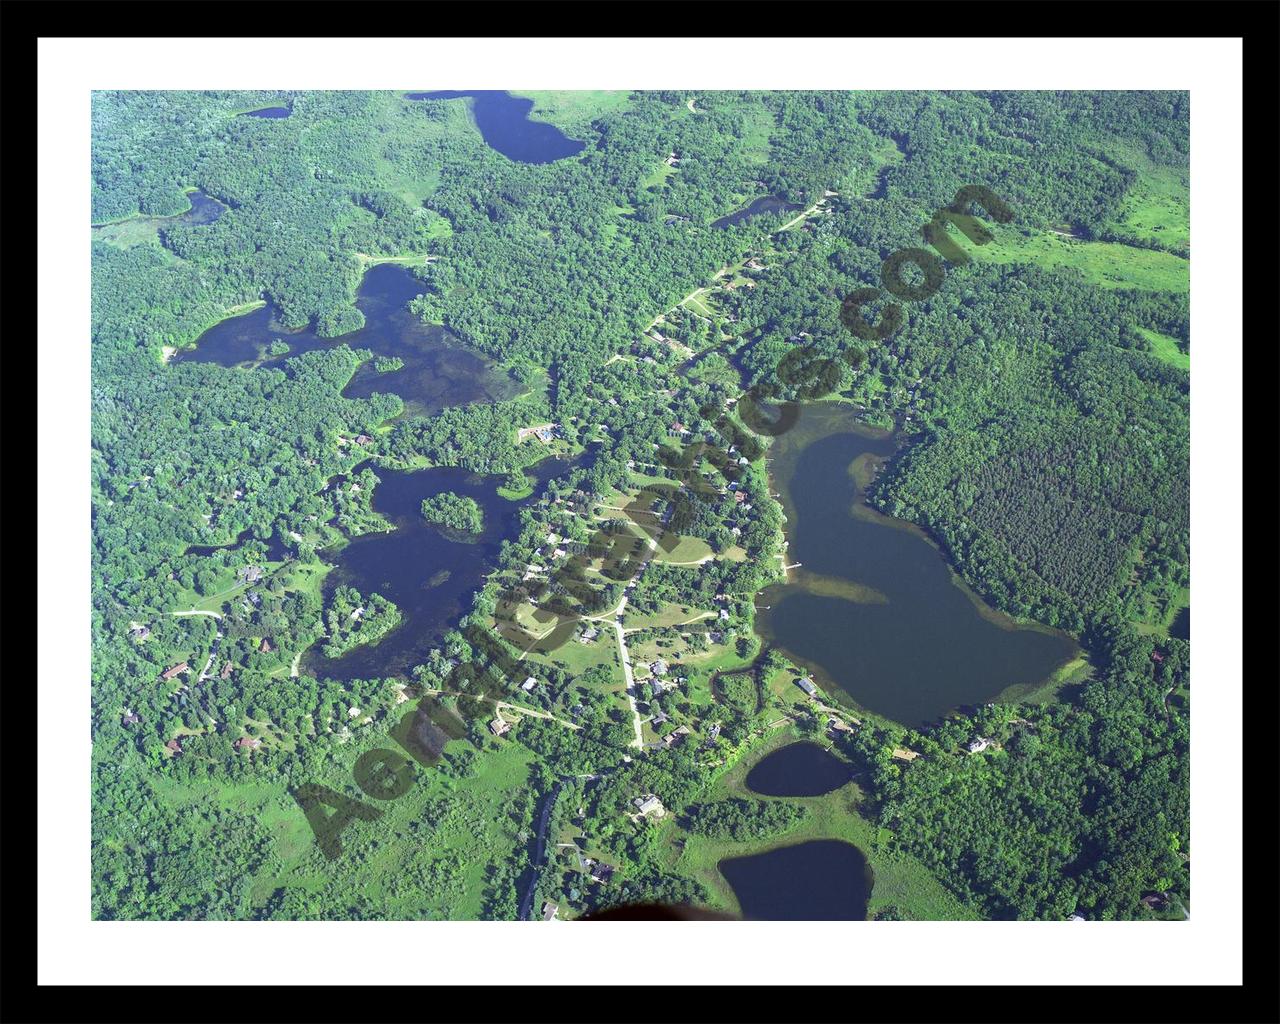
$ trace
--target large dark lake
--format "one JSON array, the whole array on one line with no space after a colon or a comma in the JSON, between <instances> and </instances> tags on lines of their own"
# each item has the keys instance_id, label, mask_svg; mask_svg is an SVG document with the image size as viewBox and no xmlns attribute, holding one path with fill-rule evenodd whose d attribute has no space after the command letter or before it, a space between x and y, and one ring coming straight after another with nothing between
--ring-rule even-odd
<instances>
[{"instance_id":1,"label":"large dark lake","mask_svg":"<svg viewBox=\"0 0 1280 1024\"><path fill-rule=\"evenodd\" d=\"M375 392L398 394L405 403L405 415L431 415L449 406L498 401L515 396L521 388L506 374L496 370L478 354L466 348L443 326L424 324L406 308L409 301L424 290L424 284L403 267L383 263L366 272L357 296L357 305L367 319L364 328L335 338L321 338L310 328L290 331L280 327L270 305L238 317L224 320L200 336L195 347L178 353L172 362L212 362L226 367L275 365L304 352L344 345L372 350L376 355L401 357L403 368L379 373L372 360L361 365L342 393L347 398L367 398ZM267 348L277 338L289 346L289 352L272 357Z\"/></svg>"},{"instance_id":2,"label":"large dark lake","mask_svg":"<svg viewBox=\"0 0 1280 1024\"><path fill-rule=\"evenodd\" d=\"M338 551L321 553L336 566L326 577L323 596L327 607L337 586L352 585L365 596L375 592L397 604L404 619L398 627L377 643L357 647L336 659L325 658L318 643L309 650L303 662L310 675L344 680L406 676L410 668L425 661L427 653L470 607L472 594L482 586L485 574L493 568L502 543L517 534L519 502L504 499L495 493L502 477L478 476L456 468L435 468L416 471L400 471L373 467L381 481L372 494L372 507L394 524L394 531L356 537ZM474 498L484 513L484 530L477 540L455 540L423 519L419 508L424 498L448 491ZM540 483L567 470L569 462L549 458L524 471Z\"/></svg>"},{"instance_id":3,"label":"large dark lake","mask_svg":"<svg viewBox=\"0 0 1280 1024\"><path fill-rule=\"evenodd\" d=\"M890 435L856 426L848 406L830 402L804 406L798 424L773 445L770 475L787 514L788 563L801 562L803 567L791 570L788 581L763 590L757 600L757 629L828 688L841 687L858 705L912 727L932 722L959 706L988 701L1011 686L1040 683L1078 652L1069 636L1043 627L1022 627L984 605L953 575L939 550L916 527L876 513L864 504L864 487L875 464L893 454L897 443Z\"/></svg>"},{"instance_id":4,"label":"large dark lake","mask_svg":"<svg viewBox=\"0 0 1280 1024\"><path fill-rule=\"evenodd\" d=\"M822 795L843 786L851 780L853 773L850 764L815 743L804 741L789 744L769 754L752 767L745 779L746 787L757 794L778 797L805 797Z\"/></svg>"},{"instance_id":5,"label":"large dark lake","mask_svg":"<svg viewBox=\"0 0 1280 1024\"><path fill-rule=\"evenodd\" d=\"M722 860L717 866L738 897L743 917L748 920L865 920L874 875L859 848L841 840L821 839L778 848L759 854Z\"/></svg>"},{"instance_id":6,"label":"large dark lake","mask_svg":"<svg viewBox=\"0 0 1280 1024\"><path fill-rule=\"evenodd\" d=\"M570 138L549 122L530 120L529 115L534 105L532 100L512 95L504 91L476 90L472 91L441 91L409 93L406 97L411 100L446 100L471 98L474 121L485 142L492 148L510 159L528 164L543 164L578 154L585 148L585 142Z\"/></svg>"}]
</instances>

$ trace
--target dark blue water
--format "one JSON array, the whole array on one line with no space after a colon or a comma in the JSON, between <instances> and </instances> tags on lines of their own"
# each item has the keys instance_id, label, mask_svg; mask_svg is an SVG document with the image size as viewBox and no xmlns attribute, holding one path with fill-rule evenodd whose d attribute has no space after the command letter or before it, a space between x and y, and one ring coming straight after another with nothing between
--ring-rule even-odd
<instances>
[{"instance_id":1,"label":"dark blue water","mask_svg":"<svg viewBox=\"0 0 1280 1024\"><path fill-rule=\"evenodd\" d=\"M196 189L185 194L190 204L190 209L174 216L139 218L152 224L158 229L169 227L177 223L196 225L210 224L216 220L229 208L221 202ZM91 225L95 228L107 228L122 222L116 221ZM135 218L125 218L132 222Z\"/></svg>"},{"instance_id":2,"label":"dark blue water","mask_svg":"<svg viewBox=\"0 0 1280 1024\"><path fill-rule=\"evenodd\" d=\"M227 208L223 203L205 194L200 189L187 194L191 204L191 209L179 217L182 223L200 225L211 223L217 220Z\"/></svg>"},{"instance_id":3,"label":"dark blue water","mask_svg":"<svg viewBox=\"0 0 1280 1024\"><path fill-rule=\"evenodd\" d=\"M804 407L797 425L773 445L770 473L787 515L788 559L803 564L786 583L768 587L758 596L756 628L797 663L809 668L824 689L843 688L860 706L912 727L931 723L956 707L989 701L1009 687L1039 684L1077 652L1069 636L1046 628L1020 626L981 603L956 582L941 552L918 530L867 508L860 474L896 451L896 439L859 428L845 405L819 403Z\"/></svg>"},{"instance_id":4,"label":"dark blue water","mask_svg":"<svg viewBox=\"0 0 1280 1024\"><path fill-rule=\"evenodd\" d=\"M724 228L741 223L765 214L797 211L803 208L802 205L788 202L778 196L764 196L755 200L746 207L713 221L711 226L715 228Z\"/></svg>"},{"instance_id":5,"label":"dark blue water","mask_svg":"<svg viewBox=\"0 0 1280 1024\"><path fill-rule=\"evenodd\" d=\"M280 119L290 117L292 108L286 107L273 106L258 110L245 112L242 116L246 116L269 119Z\"/></svg>"},{"instance_id":6,"label":"dark blue water","mask_svg":"<svg viewBox=\"0 0 1280 1024\"><path fill-rule=\"evenodd\" d=\"M1169 632L1170 637L1179 639L1189 641L1190 637L1190 609L1189 606L1179 612L1171 625Z\"/></svg>"},{"instance_id":7,"label":"dark blue water","mask_svg":"<svg viewBox=\"0 0 1280 1024\"><path fill-rule=\"evenodd\" d=\"M485 141L492 148L510 159L527 164L543 164L575 155L585 149L585 142L570 138L550 123L530 120L528 116L534 105L533 100L514 96L504 91L477 90L473 91L443 91L408 93L409 100L448 100L471 97L475 122Z\"/></svg>"},{"instance_id":8,"label":"dark blue water","mask_svg":"<svg viewBox=\"0 0 1280 1024\"><path fill-rule=\"evenodd\" d=\"M341 394L348 398L367 398L376 392L399 395L405 404L405 415L432 416L445 407L503 400L520 393L518 384L464 346L442 326L423 323L407 309L408 302L423 291L424 285L405 268L388 263L370 268L363 280L355 303L367 319L364 328L336 338L322 338L309 328L290 332L276 323L271 305L221 322L200 336L195 347L178 353L171 362L211 362L228 367L275 366L303 352L346 344L354 348L368 348L378 355L400 357L405 364L398 370L379 372L371 360L361 365ZM275 338L286 342L290 351L276 357L268 354L268 347Z\"/></svg>"},{"instance_id":9,"label":"dark blue water","mask_svg":"<svg viewBox=\"0 0 1280 1024\"><path fill-rule=\"evenodd\" d=\"M805 797L823 795L848 783L852 777L852 769L849 764L815 743L805 741L790 744L775 751L758 762L748 773L745 782L749 790L761 795L779 797Z\"/></svg>"},{"instance_id":10,"label":"dark blue water","mask_svg":"<svg viewBox=\"0 0 1280 1024\"><path fill-rule=\"evenodd\" d=\"M335 563L323 586L326 607L335 588L349 584L366 596L375 592L397 605L403 617L401 625L375 644L358 646L335 660L324 657L319 643L306 654L307 671L315 676L339 679L405 677L413 666L424 663L428 652L471 606L472 595L483 585L485 575L494 568L502 543L518 535L520 503L503 499L495 492L503 478L476 475L459 468L436 468L414 471L401 471L372 467L380 480L372 495L372 508L394 524L394 531L358 536L336 552L321 552L324 558ZM484 528L478 539L455 540L423 519L420 508L422 499L448 491L473 498L483 510ZM548 459L524 470L540 484L568 470L570 462Z\"/></svg>"},{"instance_id":11,"label":"dark blue water","mask_svg":"<svg viewBox=\"0 0 1280 1024\"><path fill-rule=\"evenodd\" d=\"M743 917L748 920L865 920L874 878L864 856L858 848L841 840L823 839L787 846L750 856L726 859L719 862L718 869L729 883L738 899Z\"/></svg>"}]
</instances>

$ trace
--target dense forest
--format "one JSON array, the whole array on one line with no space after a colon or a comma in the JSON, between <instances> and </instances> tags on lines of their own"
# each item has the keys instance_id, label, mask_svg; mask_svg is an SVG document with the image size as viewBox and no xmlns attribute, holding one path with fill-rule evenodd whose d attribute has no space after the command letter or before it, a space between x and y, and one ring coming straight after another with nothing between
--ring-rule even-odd
<instances>
[{"instance_id":1,"label":"dense forest","mask_svg":"<svg viewBox=\"0 0 1280 1024\"><path fill-rule=\"evenodd\" d=\"M610 666L585 646L538 670L534 689L443 694L440 706L466 722L438 765L415 768L413 794L354 824L345 860L325 863L290 793L314 780L356 799L350 767L370 745L388 745L416 690L449 689L454 669L515 657L501 641L475 642L476 632L532 567L549 599L592 611L615 606L629 580L621 573L584 592L572 574L616 540L643 552L638 533L557 526L568 557L548 572L548 515L680 466L687 487L651 483L656 515L721 558L693 567L651 561L626 593L635 614L724 604L731 664L710 704L697 702L686 674L648 711L716 726L725 750L745 750L765 716L765 679L782 665L750 632L750 598L775 577L784 520L758 459L770 437L730 406L747 388L776 399L840 397L866 422L898 429L908 442L869 490L876 508L926 528L964 579L994 608L1071 631L1084 646L1093 675L1044 702L966 709L922 735L876 719L838 741L869 772L870 816L959 899L994 918L1135 917L1150 889L1187 899L1189 652L1163 630L1189 588L1189 333L1184 199L1152 210L1138 196L1185 195L1190 120L1186 93L717 92L591 95L561 126L588 144L578 157L541 164L514 162L485 144L462 101L412 101L394 92L96 92L92 107L92 677L94 917L108 919L513 917L532 856L534 807L561 782L550 825L587 836L620 875L579 895L584 908L648 899L705 901L710 890L667 858L657 825L630 820L636 794L655 793L689 833L730 838L772 834L795 823L788 811L718 800L710 789L735 756L695 742L665 745L625 761L632 727ZM324 582L346 540L393 527L372 505L379 467L449 466L502 477L511 493L533 488L523 471L553 453L565 466L517 503L489 579L411 678L336 680L312 676L300 659L314 645L333 655L380 639L401 620L391 602ZM411 417L397 394L342 397L366 362L390 380L403 364L347 345L289 355L289 330L305 326L335 340L365 323L354 296L368 265L401 260L418 285L409 309L511 373L522 395ZM989 187L1016 215L972 261L947 261L945 281L928 299L897 302L902 325L886 339L855 338L840 315L843 296L879 286L886 257L930 242L922 229L965 185ZM224 318L266 302L280 363L251 369L169 358ZM716 220L768 195L822 213L785 232L789 209L714 227ZM574 725L526 715L500 739L493 728L495 693ZM431 522L479 533L478 506L422 509ZM186 217L196 188L223 207L213 219ZM518 432L541 422L558 425L553 449ZM680 304L732 266L712 302ZM244 111L287 102L288 118L245 118ZM980 756L963 751L974 734L1000 740ZM536 894L551 899L564 877L546 871ZM872 321L892 308L883 292L863 308ZM902 742L924 754L907 765L891 755Z\"/></svg>"}]
</instances>

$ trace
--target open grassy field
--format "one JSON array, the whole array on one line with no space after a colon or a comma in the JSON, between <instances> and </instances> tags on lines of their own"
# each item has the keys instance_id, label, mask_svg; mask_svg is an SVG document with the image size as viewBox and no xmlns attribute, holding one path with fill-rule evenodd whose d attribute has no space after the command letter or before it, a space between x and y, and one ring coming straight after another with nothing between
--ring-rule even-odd
<instances>
[{"instance_id":1,"label":"open grassy field","mask_svg":"<svg viewBox=\"0 0 1280 1024\"><path fill-rule=\"evenodd\" d=\"M670 165L662 161L640 181L640 188L645 189L660 189L670 177L678 172L678 167Z\"/></svg>"},{"instance_id":2,"label":"open grassy field","mask_svg":"<svg viewBox=\"0 0 1280 1024\"><path fill-rule=\"evenodd\" d=\"M654 561L680 564L698 562L713 556L712 548L705 540L695 537L681 537L675 546L669 552L660 548L654 557Z\"/></svg>"},{"instance_id":3,"label":"open grassy field","mask_svg":"<svg viewBox=\"0 0 1280 1024\"><path fill-rule=\"evenodd\" d=\"M340 902L325 904L326 894L360 893L391 920L450 919L474 920L482 915L488 865L520 857L518 832L529 824L507 813L513 794L527 785L531 753L520 744L507 742L478 753L474 771L465 778L452 778L439 768L414 767L414 786L401 798L377 805L384 815L375 823L354 822L343 834L344 853L335 861L326 860L318 851L311 828L283 783L266 779L223 784L185 783L160 775L153 784L157 799L169 807L193 806L245 814L270 841L269 856L253 879L251 903L259 908L279 889L300 889L316 917L349 917L348 907ZM349 770L363 751L388 744L385 737L369 729L358 731L316 781L350 795L358 795ZM217 843L211 812L209 835L188 835L194 849ZM448 749L466 746L457 740Z\"/></svg>"},{"instance_id":4,"label":"open grassy field","mask_svg":"<svg viewBox=\"0 0 1280 1024\"><path fill-rule=\"evenodd\" d=\"M585 130L593 119L626 107L631 93L626 90L522 90L511 94L527 97L535 102L530 115L533 119L547 121L567 130Z\"/></svg>"},{"instance_id":5,"label":"open grassy field","mask_svg":"<svg viewBox=\"0 0 1280 1024\"><path fill-rule=\"evenodd\" d=\"M1190 241L1189 208L1189 175L1186 169L1156 164L1133 146L1117 141L1109 144L1138 175L1138 179L1125 195L1120 211L1107 228L1115 233L1151 240L1175 252L1188 253Z\"/></svg>"},{"instance_id":6,"label":"open grassy field","mask_svg":"<svg viewBox=\"0 0 1280 1024\"><path fill-rule=\"evenodd\" d=\"M1145 328L1139 327L1137 331L1150 341L1152 345L1152 354L1163 361L1182 370L1190 371L1190 354L1182 352L1178 346L1178 340L1171 337Z\"/></svg>"},{"instance_id":7,"label":"open grassy field","mask_svg":"<svg viewBox=\"0 0 1280 1024\"><path fill-rule=\"evenodd\" d=\"M1084 241L1045 231L993 224L994 241L984 246L976 246L956 230L950 234L971 256L980 261L1005 264L1033 263L1049 269L1075 269L1088 281L1106 288L1139 288L1160 291L1184 292L1189 290L1189 261L1169 253L1113 243Z\"/></svg>"}]
</instances>

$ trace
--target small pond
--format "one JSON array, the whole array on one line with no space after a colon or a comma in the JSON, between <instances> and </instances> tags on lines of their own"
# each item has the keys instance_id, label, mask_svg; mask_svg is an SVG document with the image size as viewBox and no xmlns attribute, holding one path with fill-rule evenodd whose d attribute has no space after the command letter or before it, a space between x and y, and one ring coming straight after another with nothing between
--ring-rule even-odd
<instances>
[{"instance_id":1,"label":"small pond","mask_svg":"<svg viewBox=\"0 0 1280 1024\"><path fill-rule=\"evenodd\" d=\"M769 754L752 767L745 780L746 787L757 794L778 797L805 797L822 795L841 787L851 780L853 772L849 764L816 743L805 741L789 744Z\"/></svg>"},{"instance_id":2,"label":"small pond","mask_svg":"<svg viewBox=\"0 0 1280 1024\"><path fill-rule=\"evenodd\" d=\"M733 889L745 920L865 920L874 879L865 857L857 847L841 840L821 839L778 848L754 855L720 860L718 869Z\"/></svg>"}]
</instances>

